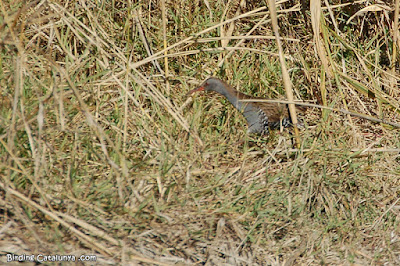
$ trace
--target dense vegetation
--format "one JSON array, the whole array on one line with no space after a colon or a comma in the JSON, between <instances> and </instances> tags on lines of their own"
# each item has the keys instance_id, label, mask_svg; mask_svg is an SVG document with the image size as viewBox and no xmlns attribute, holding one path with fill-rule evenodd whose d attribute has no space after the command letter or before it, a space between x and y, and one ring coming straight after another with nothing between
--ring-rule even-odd
<instances>
[{"instance_id":1,"label":"dense vegetation","mask_svg":"<svg viewBox=\"0 0 400 266\"><path fill-rule=\"evenodd\" d=\"M241 264L285 265L296 264L400 264L400 146L399 25L399 1L348 1L342 0L278 1L276 7L281 45L286 67L282 68L268 2L231 0L155 1L64 1L7 1L0 1L0 144L1 244L3 254L97 255L97 263L106 264ZM286 68L293 86L292 91L296 99L331 109L311 108L302 116L305 126L300 131L300 148L295 147L293 130L274 131L268 136L247 135L245 120L224 98L212 93L200 93L188 98L185 94L211 75L224 79L244 93L260 97L284 99L287 88L282 81Z\"/></svg>"}]
</instances>

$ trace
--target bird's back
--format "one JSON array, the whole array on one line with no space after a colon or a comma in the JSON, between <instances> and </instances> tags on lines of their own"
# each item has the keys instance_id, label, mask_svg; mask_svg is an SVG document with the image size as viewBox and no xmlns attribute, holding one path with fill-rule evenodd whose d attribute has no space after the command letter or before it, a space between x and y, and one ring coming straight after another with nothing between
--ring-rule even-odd
<instances>
[{"instance_id":1,"label":"bird's back","mask_svg":"<svg viewBox=\"0 0 400 266\"><path fill-rule=\"evenodd\" d=\"M245 102L245 104L241 110L245 118L246 118L250 133L267 133L269 128L274 129L278 128L282 125L283 127L287 127L291 125L291 121L289 112L287 104L280 103L262 102ZM267 100L259 97L254 97L238 92L243 100ZM296 105L296 109L301 112L305 111L305 108L297 106Z\"/></svg>"}]
</instances>

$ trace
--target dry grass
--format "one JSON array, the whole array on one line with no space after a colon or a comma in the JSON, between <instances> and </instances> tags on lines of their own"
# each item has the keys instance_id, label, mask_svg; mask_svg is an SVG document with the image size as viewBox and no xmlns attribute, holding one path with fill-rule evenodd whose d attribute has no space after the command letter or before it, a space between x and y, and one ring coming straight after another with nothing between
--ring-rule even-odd
<instances>
[{"instance_id":1,"label":"dry grass","mask_svg":"<svg viewBox=\"0 0 400 266\"><path fill-rule=\"evenodd\" d=\"M269 137L248 136L244 119L223 98L209 94L200 94L194 99L186 99L185 94L210 75L217 75L249 95L279 98L284 94L280 61L268 9L255 1L145 1L60 1L0 1L0 126L1 262L7 261L6 254L95 255L99 264L180 264L236 265L351 264L400 264L400 130L395 125L400 123L399 48L399 37L393 30L393 18L398 18L399 1L360 1L352 5L338 1L312 1L311 9L302 1L280 1L276 7L282 47L295 98L328 107L324 109L309 108L304 117L305 128L300 131L300 148L293 149L292 135L285 131L272 133ZM352 112L391 122L393 126L351 116ZM333 109L350 110L344 114Z\"/></svg>"}]
</instances>

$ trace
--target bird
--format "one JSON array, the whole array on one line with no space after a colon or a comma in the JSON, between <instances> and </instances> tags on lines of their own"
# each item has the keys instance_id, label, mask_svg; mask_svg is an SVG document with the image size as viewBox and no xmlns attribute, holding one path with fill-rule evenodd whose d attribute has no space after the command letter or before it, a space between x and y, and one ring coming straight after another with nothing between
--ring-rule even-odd
<instances>
[{"instance_id":1,"label":"bird","mask_svg":"<svg viewBox=\"0 0 400 266\"><path fill-rule=\"evenodd\" d=\"M213 91L218 93L225 97L236 109L240 111L247 121L248 127L248 133L252 133L264 135L265 134L269 134L269 129L279 129L280 126L289 127L292 125L287 104L266 102L253 102L249 101L243 102L240 100L266 100L263 98L250 96L238 91L222 80L215 77L210 77L198 87L188 92L187 95L191 95L196 92L203 91ZM304 107L297 106L295 107L302 112L306 109Z\"/></svg>"}]
</instances>

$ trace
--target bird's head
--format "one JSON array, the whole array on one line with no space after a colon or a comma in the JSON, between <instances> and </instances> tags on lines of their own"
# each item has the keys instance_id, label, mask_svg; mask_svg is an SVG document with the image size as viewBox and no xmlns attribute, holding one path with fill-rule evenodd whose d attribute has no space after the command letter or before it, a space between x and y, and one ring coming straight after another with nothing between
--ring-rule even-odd
<instances>
[{"instance_id":1,"label":"bird's head","mask_svg":"<svg viewBox=\"0 0 400 266\"><path fill-rule=\"evenodd\" d=\"M205 81L198 87L192 90L187 93L188 96L196 92L203 91L215 91L221 94L224 94L228 85L226 83L219 79L214 77L210 77Z\"/></svg>"}]
</instances>

